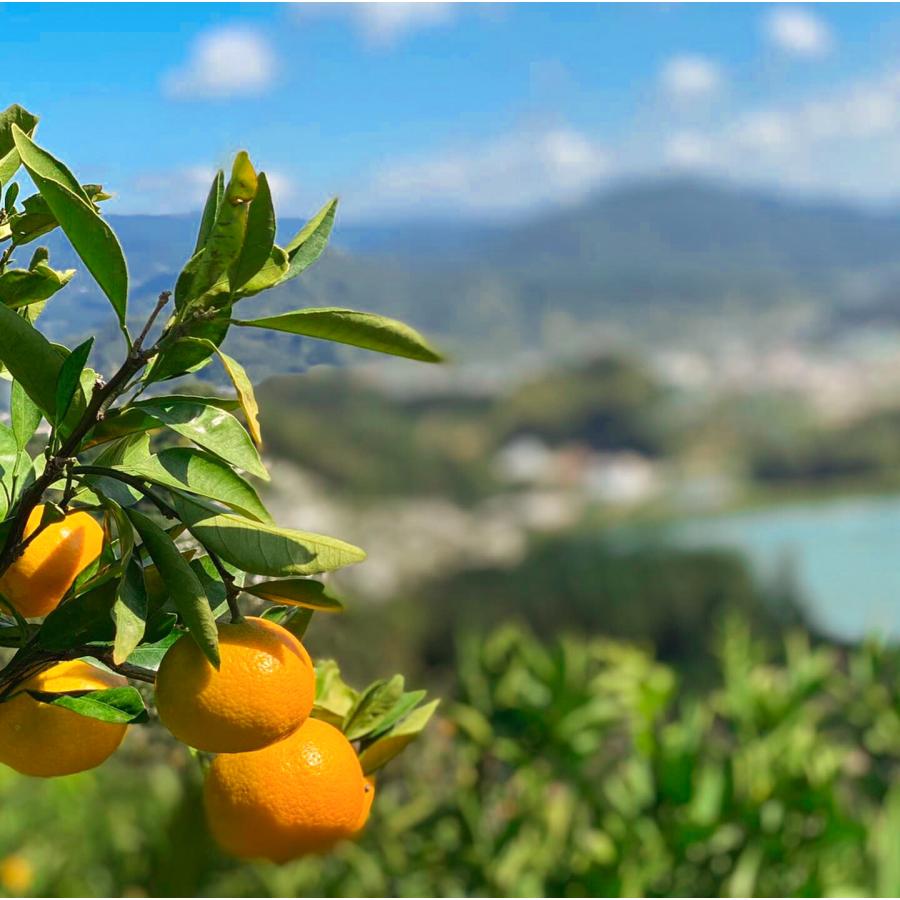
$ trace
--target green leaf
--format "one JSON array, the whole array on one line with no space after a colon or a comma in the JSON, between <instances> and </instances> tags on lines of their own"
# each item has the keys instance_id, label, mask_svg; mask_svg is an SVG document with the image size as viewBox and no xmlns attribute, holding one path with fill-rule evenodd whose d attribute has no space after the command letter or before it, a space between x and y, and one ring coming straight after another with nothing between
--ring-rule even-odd
<instances>
[{"instance_id":1,"label":"green leaf","mask_svg":"<svg viewBox=\"0 0 900 900\"><path fill-rule=\"evenodd\" d=\"M91 447L137 433L157 430L163 427L163 422L132 406L125 409L115 409L108 411L106 415L91 432L84 443L84 447ZM201 397L179 395L173 395L169 398L179 403L189 401L226 410L238 409L239 405L238 401L227 398Z\"/></svg>"},{"instance_id":2,"label":"green leaf","mask_svg":"<svg viewBox=\"0 0 900 900\"><path fill-rule=\"evenodd\" d=\"M371 774L395 757L424 730L439 704L440 700L436 700L415 710L403 720L393 727L389 731L361 751L359 758L365 775Z\"/></svg>"},{"instance_id":3,"label":"green leaf","mask_svg":"<svg viewBox=\"0 0 900 900\"><path fill-rule=\"evenodd\" d=\"M127 306L128 274L123 251L112 229L96 212L87 195L66 167L37 145L21 130L13 125L13 135L19 155L43 198L79 256L110 301L118 317L120 324L124 326Z\"/></svg>"},{"instance_id":4,"label":"green leaf","mask_svg":"<svg viewBox=\"0 0 900 900\"><path fill-rule=\"evenodd\" d=\"M250 437L235 417L220 407L205 400L177 397L163 397L135 402L131 408L137 409L230 463L264 480L269 480L269 476Z\"/></svg>"},{"instance_id":5,"label":"green leaf","mask_svg":"<svg viewBox=\"0 0 900 900\"><path fill-rule=\"evenodd\" d=\"M0 184L5 185L12 179L20 165L20 158L13 139L12 129L13 123L28 135L32 135L39 119L17 104L12 104L0 114Z\"/></svg>"},{"instance_id":6,"label":"green leaf","mask_svg":"<svg viewBox=\"0 0 900 900\"><path fill-rule=\"evenodd\" d=\"M235 325L268 329L343 343L379 352L427 362L440 362L443 358L417 331L402 322L371 313L335 308L311 308L274 316L248 320L234 320Z\"/></svg>"},{"instance_id":7,"label":"green leaf","mask_svg":"<svg viewBox=\"0 0 900 900\"><path fill-rule=\"evenodd\" d=\"M191 448L170 448L141 461L127 461L111 467L112 471L133 475L164 486L194 493L221 503L260 522L272 523L272 519L255 490L228 465L213 455Z\"/></svg>"},{"instance_id":8,"label":"green leaf","mask_svg":"<svg viewBox=\"0 0 900 900\"><path fill-rule=\"evenodd\" d=\"M224 194L224 174L223 170L218 170L214 178L204 206L194 252L196 253L204 247L211 231Z\"/></svg>"},{"instance_id":9,"label":"green leaf","mask_svg":"<svg viewBox=\"0 0 900 900\"><path fill-rule=\"evenodd\" d=\"M93 345L94 338L90 337L69 354L62 364L58 378L56 388L55 421L59 423L64 421L74 398L80 386L81 375Z\"/></svg>"},{"instance_id":10,"label":"green leaf","mask_svg":"<svg viewBox=\"0 0 900 900\"><path fill-rule=\"evenodd\" d=\"M268 608L262 612L261 617L275 622L283 627L300 640L304 637L313 614L315 610L299 607L276 606Z\"/></svg>"},{"instance_id":11,"label":"green leaf","mask_svg":"<svg viewBox=\"0 0 900 900\"><path fill-rule=\"evenodd\" d=\"M257 523L236 515L219 513L207 506L199 504L180 494L174 494L174 503L180 517L188 526L194 537L208 549L245 572L269 576L308 575L331 571L363 560L366 554L358 548L334 538Z\"/></svg>"},{"instance_id":12,"label":"green leaf","mask_svg":"<svg viewBox=\"0 0 900 900\"><path fill-rule=\"evenodd\" d=\"M14 183L9 186L6 192L3 202L4 209L8 215L12 214L15 209L15 204L20 191L20 186L18 183ZM1 184L6 182L0 182Z\"/></svg>"},{"instance_id":13,"label":"green leaf","mask_svg":"<svg viewBox=\"0 0 900 900\"><path fill-rule=\"evenodd\" d=\"M42 417L40 409L28 395L18 381L14 381L11 388L10 405L11 424L18 450L24 450L39 426Z\"/></svg>"},{"instance_id":14,"label":"green leaf","mask_svg":"<svg viewBox=\"0 0 900 900\"><path fill-rule=\"evenodd\" d=\"M262 440L258 417L259 410L252 383L243 367L234 359L216 347L216 351L234 387L245 418L250 435L257 447L261 446Z\"/></svg>"},{"instance_id":15,"label":"green leaf","mask_svg":"<svg viewBox=\"0 0 900 900\"><path fill-rule=\"evenodd\" d=\"M48 340L21 316L7 307L0 305L0 361L7 366L13 376L50 421L54 421L56 398L56 385L65 357L51 345Z\"/></svg>"},{"instance_id":16,"label":"green leaf","mask_svg":"<svg viewBox=\"0 0 900 900\"><path fill-rule=\"evenodd\" d=\"M140 536L163 581L169 590L179 615L199 647L215 668L219 668L219 656L216 624L208 601L197 577L172 540L158 525L138 511L129 508L127 513Z\"/></svg>"},{"instance_id":17,"label":"green leaf","mask_svg":"<svg viewBox=\"0 0 900 900\"><path fill-rule=\"evenodd\" d=\"M340 728L347 715L357 702L358 697L357 692L344 682L337 663L331 659L318 661L315 666L316 678L316 693L313 713L317 717Z\"/></svg>"},{"instance_id":18,"label":"green leaf","mask_svg":"<svg viewBox=\"0 0 900 900\"><path fill-rule=\"evenodd\" d=\"M327 244L334 222L338 202L338 198L333 198L308 222L288 244L285 249L289 259L289 268L282 281L288 281L298 276L321 256Z\"/></svg>"},{"instance_id":19,"label":"green leaf","mask_svg":"<svg viewBox=\"0 0 900 900\"><path fill-rule=\"evenodd\" d=\"M257 189L248 212L245 237L238 256L230 268L228 277L232 291L237 291L257 275L269 260L274 244L276 229L276 222L272 199L265 173L260 173L257 180Z\"/></svg>"},{"instance_id":20,"label":"green leaf","mask_svg":"<svg viewBox=\"0 0 900 900\"><path fill-rule=\"evenodd\" d=\"M181 636L182 632L173 630L158 641L139 645L126 660L128 664L151 671L157 671L162 660L168 650Z\"/></svg>"},{"instance_id":21,"label":"green leaf","mask_svg":"<svg viewBox=\"0 0 900 900\"><path fill-rule=\"evenodd\" d=\"M274 286L283 280L289 266L289 260L286 252L278 246L274 246L268 260L259 272L255 275L238 291L234 293L235 300L255 295ZM223 286L223 290L228 290L227 280ZM216 287L217 291L220 287L217 283Z\"/></svg>"},{"instance_id":22,"label":"green leaf","mask_svg":"<svg viewBox=\"0 0 900 900\"><path fill-rule=\"evenodd\" d=\"M315 580L302 578L294 578L262 582L244 587L244 591L264 600L280 604L288 604L328 612L339 612L344 609L341 602L327 593L325 585Z\"/></svg>"},{"instance_id":23,"label":"green leaf","mask_svg":"<svg viewBox=\"0 0 900 900\"><path fill-rule=\"evenodd\" d=\"M148 721L148 715L139 692L133 686L123 686L104 690L65 694L30 691L26 692L40 702L70 710L83 716L105 722L121 724L136 724Z\"/></svg>"},{"instance_id":24,"label":"green leaf","mask_svg":"<svg viewBox=\"0 0 900 900\"><path fill-rule=\"evenodd\" d=\"M109 579L74 599L64 601L47 616L38 634L37 643L43 648L51 650L67 650L85 643L110 643L114 637L114 627L109 613L115 600L117 583L115 579Z\"/></svg>"},{"instance_id":25,"label":"green leaf","mask_svg":"<svg viewBox=\"0 0 900 900\"><path fill-rule=\"evenodd\" d=\"M370 741L388 731L396 723L408 715L425 697L427 693L424 689L403 694L392 708L379 719L371 728L366 736L366 740Z\"/></svg>"},{"instance_id":26,"label":"green leaf","mask_svg":"<svg viewBox=\"0 0 900 900\"><path fill-rule=\"evenodd\" d=\"M222 201L218 206L215 220L203 248L194 254L180 274L175 287L175 306L180 309L190 302L199 298L215 285L218 279L239 256L244 241L250 205L257 191L257 177L247 154L243 150L236 155L231 175Z\"/></svg>"},{"instance_id":27,"label":"green leaf","mask_svg":"<svg viewBox=\"0 0 900 900\"><path fill-rule=\"evenodd\" d=\"M343 730L349 741L357 740L368 734L397 703L403 695L404 679L402 675L396 675L388 681L377 681L364 691L345 720Z\"/></svg>"},{"instance_id":28,"label":"green leaf","mask_svg":"<svg viewBox=\"0 0 900 900\"><path fill-rule=\"evenodd\" d=\"M164 350L156 357L146 371L143 380L149 384L176 377L199 370L209 362L215 350L224 340L231 323L226 314L220 317L198 319L191 323L182 336L166 346Z\"/></svg>"},{"instance_id":29,"label":"green leaf","mask_svg":"<svg viewBox=\"0 0 900 900\"><path fill-rule=\"evenodd\" d=\"M31 269L9 269L0 276L0 302L13 309L44 301L51 297L69 282L75 274L75 270L55 271L42 261Z\"/></svg>"},{"instance_id":30,"label":"green leaf","mask_svg":"<svg viewBox=\"0 0 900 900\"><path fill-rule=\"evenodd\" d=\"M116 628L113 649L113 661L118 665L125 661L137 647L144 635L148 610L148 601L140 565L132 558L127 565L124 575L119 584L115 602L112 607L111 614Z\"/></svg>"}]
</instances>

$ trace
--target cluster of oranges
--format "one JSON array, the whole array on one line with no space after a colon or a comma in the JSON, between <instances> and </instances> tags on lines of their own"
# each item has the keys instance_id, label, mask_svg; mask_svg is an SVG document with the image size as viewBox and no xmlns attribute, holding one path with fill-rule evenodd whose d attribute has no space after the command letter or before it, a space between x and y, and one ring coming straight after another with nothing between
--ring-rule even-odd
<instances>
[{"instance_id":1,"label":"cluster of oranges","mask_svg":"<svg viewBox=\"0 0 900 900\"><path fill-rule=\"evenodd\" d=\"M215 670L189 635L183 635L166 652L156 677L156 703L161 722L181 741L199 751L217 754L206 771L204 801L210 830L222 847L236 856L283 862L309 852L320 852L359 832L366 823L374 794L374 783L365 777L355 749L339 729L311 716L315 695L315 671L307 650L293 634L269 620L249 617L237 622L217 624L221 665ZM104 689L124 685L125 678L79 660L58 663L24 682L13 697L0 704L0 761L25 774L46 777L70 774L95 767L117 750L128 725L96 720L34 699L26 691L61 693ZM101 554L104 532L88 513L76 512L42 529L0 581L0 592L26 617L46 615L56 607L78 574ZM28 521L26 536L34 533L42 519L39 506Z\"/></svg>"}]
</instances>

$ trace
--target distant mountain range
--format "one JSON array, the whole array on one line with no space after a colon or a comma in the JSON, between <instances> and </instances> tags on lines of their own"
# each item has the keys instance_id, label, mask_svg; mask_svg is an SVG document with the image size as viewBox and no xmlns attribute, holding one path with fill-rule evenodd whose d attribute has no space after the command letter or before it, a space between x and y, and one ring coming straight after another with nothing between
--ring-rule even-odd
<instances>
[{"instance_id":1,"label":"distant mountain range","mask_svg":"<svg viewBox=\"0 0 900 900\"><path fill-rule=\"evenodd\" d=\"M419 222L366 226L338 224L325 258L298 281L245 303L268 313L309 305L338 305L369 309L406 319L458 351L456 356L482 358L519 349L557 347L609 327L667 335L676 326L686 335L708 316L742 319L806 309L805 326L821 333L863 325L897 324L900 311L900 212L877 213L840 205L807 203L731 186L691 180L662 180L622 185L574 207L513 224L479 225L457 222ZM197 216L109 216L128 256L132 283L132 310L143 311L160 291L171 287L193 243ZM333 358L330 346L243 328L229 340L257 377ZM107 304L82 270L69 288L48 306L46 321L55 337L67 340L110 325ZM84 269L58 234L49 239L53 264ZM280 223L285 239L302 224L298 221Z\"/></svg>"}]
</instances>

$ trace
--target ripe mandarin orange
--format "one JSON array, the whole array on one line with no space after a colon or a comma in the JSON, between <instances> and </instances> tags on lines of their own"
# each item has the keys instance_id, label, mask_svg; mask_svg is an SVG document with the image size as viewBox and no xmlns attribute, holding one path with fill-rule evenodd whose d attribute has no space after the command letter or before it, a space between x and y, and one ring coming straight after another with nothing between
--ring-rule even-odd
<instances>
[{"instance_id":1,"label":"ripe mandarin orange","mask_svg":"<svg viewBox=\"0 0 900 900\"><path fill-rule=\"evenodd\" d=\"M296 730L309 715L315 697L315 673L310 657L298 639L281 626L264 619L249 617L238 623L219 623L217 627L221 665L218 671L211 665L193 639L187 635L180 638L167 652L159 668L156 684L156 702L161 721L179 740L199 750L217 753L234 753L259 749L284 738Z\"/></svg>"},{"instance_id":2,"label":"ripe mandarin orange","mask_svg":"<svg viewBox=\"0 0 900 900\"><path fill-rule=\"evenodd\" d=\"M343 734L333 726L318 719L310 718L287 739L260 750L248 753L218 755L208 770L204 790L204 803L210 830L223 849L241 858L261 858L281 863L308 853L323 852L341 840L353 836L360 821L365 802L365 780L356 752Z\"/></svg>"},{"instance_id":3,"label":"ripe mandarin orange","mask_svg":"<svg viewBox=\"0 0 900 900\"><path fill-rule=\"evenodd\" d=\"M24 617L45 616L57 606L79 573L99 556L103 546L104 532L99 523L85 511L77 511L69 514L61 521L50 524L33 539L21 556L7 570L0 579L0 593L4 594ZM24 533L26 539L39 527L43 513L43 505L37 505L29 516Z\"/></svg>"},{"instance_id":4,"label":"ripe mandarin orange","mask_svg":"<svg viewBox=\"0 0 900 900\"><path fill-rule=\"evenodd\" d=\"M44 777L67 775L93 768L99 765L117 749L127 731L127 725L99 721L63 708L39 702L24 692L0 705L0 762L23 774ZM30 678L19 689L56 693L91 690L103 690L122 686L127 683L125 678L94 667L80 660L60 663Z\"/></svg>"}]
</instances>

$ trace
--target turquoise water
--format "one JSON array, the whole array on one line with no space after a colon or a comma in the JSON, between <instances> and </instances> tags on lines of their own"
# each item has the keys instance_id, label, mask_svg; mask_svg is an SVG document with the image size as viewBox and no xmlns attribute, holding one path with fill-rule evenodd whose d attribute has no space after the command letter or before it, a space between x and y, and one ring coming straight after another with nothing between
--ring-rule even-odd
<instances>
[{"instance_id":1,"label":"turquoise water","mask_svg":"<svg viewBox=\"0 0 900 900\"><path fill-rule=\"evenodd\" d=\"M900 639L900 497L842 499L826 503L796 504L756 511L682 522L672 527L672 536L679 542L696 545L733 547L745 552L761 576L772 579L787 568L799 589L811 616L824 631L849 640L874 635Z\"/></svg>"}]
</instances>

